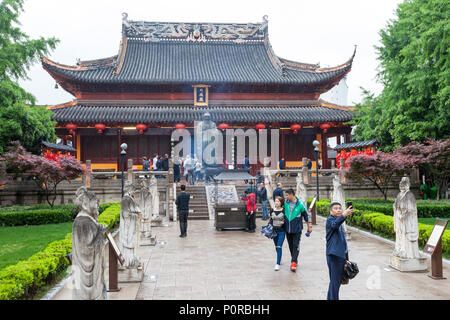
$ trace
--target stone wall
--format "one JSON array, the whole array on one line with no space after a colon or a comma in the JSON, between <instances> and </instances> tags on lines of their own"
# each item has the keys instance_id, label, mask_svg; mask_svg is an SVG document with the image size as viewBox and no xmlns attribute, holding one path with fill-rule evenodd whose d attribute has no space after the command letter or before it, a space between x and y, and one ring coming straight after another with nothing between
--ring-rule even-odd
<instances>
[{"instance_id":1,"label":"stone wall","mask_svg":"<svg viewBox=\"0 0 450 320\"><path fill-rule=\"evenodd\" d=\"M3 189L0 189L0 206L15 205L31 205L35 204L46 203L46 197L37 187L34 181L11 181L6 183ZM117 202L121 201L121 179L92 179L89 189L96 195L100 203ZM68 182L61 182L58 186L55 204L72 204L74 199L76 190L85 183L81 179ZM158 189L160 200L160 215L166 215L168 199L168 184L166 179L161 179L158 183Z\"/></svg>"}]
</instances>

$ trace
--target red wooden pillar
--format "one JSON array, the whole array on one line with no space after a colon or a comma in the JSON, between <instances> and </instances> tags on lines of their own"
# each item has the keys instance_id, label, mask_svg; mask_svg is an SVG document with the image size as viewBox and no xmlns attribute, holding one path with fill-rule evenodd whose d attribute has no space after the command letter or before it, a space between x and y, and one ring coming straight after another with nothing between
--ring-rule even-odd
<instances>
[{"instance_id":1,"label":"red wooden pillar","mask_svg":"<svg viewBox=\"0 0 450 320\"><path fill-rule=\"evenodd\" d=\"M336 137L337 139L337 145L340 145L341 143L341 135L340 134Z\"/></svg>"},{"instance_id":2,"label":"red wooden pillar","mask_svg":"<svg viewBox=\"0 0 450 320\"><path fill-rule=\"evenodd\" d=\"M122 132L121 128L118 128L117 133L117 152L118 154L116 155L117 159L117 171L121 171L121 166L120 157L121 147L120 147L122 143L122 135L121 137Z\"/></svg>"},{"instance_id":3,"label":"red wooden pillar","mask_svg":"<svg viewBox=\"0 0 450 320\"><path fill-rule=\"evenodd\" d=\"M322 169L329 169L328 160L327 140L327 136L326 134L322 132L321 135L321 140L322 144L321 148L322 154Z\"/></svg>"},{"instance_id":4,"label":"red wooden pillar","mask_svg":"<svg viewBox=\"0 0 450 320\"><path fill-rule=\"evenodd\" d=\"M286 162L286 158L287 159L285 152L285 130L280 130L281 134L280 136L281 142L281 149L279 158L281 159L284 158Z\"/></svg>"}]
</instances>

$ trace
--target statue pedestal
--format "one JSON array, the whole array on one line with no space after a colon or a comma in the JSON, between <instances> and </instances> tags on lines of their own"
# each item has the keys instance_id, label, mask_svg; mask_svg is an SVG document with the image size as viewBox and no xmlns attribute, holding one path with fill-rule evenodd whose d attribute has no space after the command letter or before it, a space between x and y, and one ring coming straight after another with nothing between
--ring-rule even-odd
<instances>
[{"instance_id":1,"label":"statue pedestal","mask_svg":"<svg viewBox=\"0 0 450 320\"><path fill-rule=\"evenodd\" d=\"M424 271L427 271L427 264L426 260L427 260L425 257L421 258L406 259L391 255L390 258L390 266L402 272Z\"/></svg>"},{"instance_id":2,"label":"statue pedestal","mask_svg":"<svg viewBox=\"0 0 450 320\"><path fill-rule=\"evenodd\" d=\"M140 242L140 246L155 246L156 244L156 235L152 235L149 237L141 237Z\"/></svg>"},{"instance_id":3,"label":"statue pedestal","mask_svg":"<svg viewBox=\"0 0 450 320\"><path fill-rule=\"evenodd\" d=\"M118 273L118 282L121 283L140 282L143 280L144 276L143 267L138 267L140 268L119 268Z\"/></svg>"}]
</instances>

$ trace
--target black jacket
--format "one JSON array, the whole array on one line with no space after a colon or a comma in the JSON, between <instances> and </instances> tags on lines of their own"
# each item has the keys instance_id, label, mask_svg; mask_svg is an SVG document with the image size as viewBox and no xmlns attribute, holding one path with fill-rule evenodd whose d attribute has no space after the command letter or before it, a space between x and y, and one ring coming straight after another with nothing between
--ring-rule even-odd
<instances>
[{"instance_id":1,"label":"black jacket","mask_svg":"<svg viewBox=\"0 0 450 320\"><path fill-rule=\"evenodd\" d=\"M326 255L335 255L345 259L348 250L346 238L342 223L346 220L342 215L337 218L331 215L326 219Z\"/></svg>"},{"instance_id":2,"label":"black jacket","mask_svg":"<svg viewBox=\"0 0 450 320\"><path fill-rule=\"evenodd\" d=\"M169 169L169 160L168 158L164 158L162 161L162 171L168 171Z\"/></svg>"},{"instance_id":3,"label":"black jacket","mask_svg":"<svg viewBox=\"0 0 450 320\"><path fill-rule=\"evenodd\" d=\"M182 192L177 195L177 196L175 204L176 204L177 208L178 211L183 210L189 210L189 206L190 194L186 192Z\"/></svg>"},{"instance_id":4,"label":"black jacket","mask_svg":"<svg viewBox=\"0 0 450 320\"><path fill-rule=\"evenodd\" d=\"M273 192L273 200L275 200L276 196L279 196L283 198L284 200L284 196L283 191L282 189L277 187Z\"/></svg>"},{"instance_id":5,"label":"black jacket","mask_svg":"<svg viewBox=\"0 0 450 320\"><path fill-rule=\"evenodd\" d=\"M262 188L262 189L258 191L258 197L261 202L267 200L267 191L265 187Z\"/></svg>"}]
</instances>

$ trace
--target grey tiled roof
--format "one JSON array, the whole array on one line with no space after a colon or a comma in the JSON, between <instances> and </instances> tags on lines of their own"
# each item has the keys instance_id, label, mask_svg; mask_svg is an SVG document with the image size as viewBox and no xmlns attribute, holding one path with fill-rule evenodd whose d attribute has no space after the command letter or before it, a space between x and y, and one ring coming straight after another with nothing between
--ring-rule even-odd
<instances>
[{"instance_id":1,"label":"grey tiled roof","mask_svg":"<svg viewBox=\"0 0 450 320\"><path fill-rule=\"evenodd\" d=\"M301 123L334 121L339 122L345 122L352 119L353 114L349 111L318 105L280 106L258 106L254 105L248 106L221 106L195 107L191 105L127 105L123 106L93 105L84 105L79 104L63 108L53 109L54 114L52 120L60 122L77 122L86 123L90 122L105 123L110 123L114 122L123 123L162 123L166 122L175 123L179 122L182 123L202 120L202 116L207 110L211 115L212 121L219 122L247 122L251 123L266 122L297 122Z\"/></svg>"},{"instance_id":2,"label":"grey tiled roof","mask_svg":"<svg viewBox=\"0 0 450 320\"><path fill-rule=\"evenodd\" d=\"M44 147L60 150L72 152L76 152L77 150L70 146L66 145L51 143L46 141L42 141L42 145L46 146Z\"/></svg>"},{"instance_id":3,"label":"grey tiled roof","mask_svg":"<svg viewBox=\"0 0 450 320\"><path fill-rule=\"evenodd\" d=\"M284 69L284 77L279 59L270 55L269 50L263 41L256 41L237 44L232 42L209 42L203 43L179 41L146 42L138 39L128 39L124 61L119 73L113 74L119 63L119 55L113 59L106 59L104 63L95 63L83 64L84 68L67 67L67 68L44 59L42 62L44 67L50 71L83 83L138 84L226 84L257 84L318 85L344 76L351 68L351 62L338 68L318 71L307 69L292 68L288 64Z\"/></svg>"},{"instance_id":4,"label":"grey tiled roof","mask_svg":"<svg viewBox=\"0 0 450 320\"><path fill-rule=\"evenodd\" d=\"M347 143L338 145L333 148L335 150L341 150L345 149L354 148L354 149L366 147L371 146L377 143L377 140L375 139L371 139L373 140L368 140L364 141Z\"/></svg>"}]
</instances>

